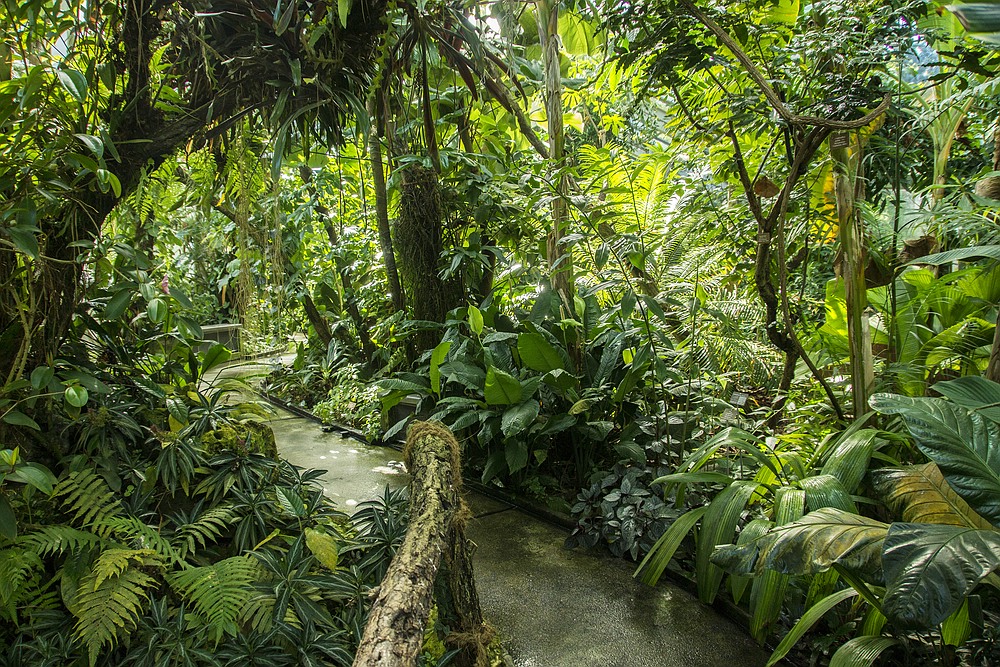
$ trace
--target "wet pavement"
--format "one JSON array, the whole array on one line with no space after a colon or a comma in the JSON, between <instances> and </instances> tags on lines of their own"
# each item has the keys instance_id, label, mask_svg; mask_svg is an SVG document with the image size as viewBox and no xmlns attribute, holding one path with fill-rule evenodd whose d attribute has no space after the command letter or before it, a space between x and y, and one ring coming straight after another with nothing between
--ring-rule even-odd
<instances>
[{"instance_id":1,"label":"wet pavement","mask_svg":"<svg viewBox=\"0 0 1000 667\"><path fill-rule=\"evenodd\" d=\"M541 521L499 501L473 492L465 493L475 516L468 524L468 535L476 544L474 568L484 616L499 631L511 664L520 667L760 667L768 657L742 630L683 590L663 582L653 589L632 578L633 565L600 552L562 548L568 531ZM361 501L381 497L385 486L398 487L409 483L397 450L367 445L324 430L315 422L278 409L271 423L280 454L298 467L326 470L321 480L327 494L347 513ZM236 375L240 371L227 369L223 375Z\"/></svg>"}]
</instances>

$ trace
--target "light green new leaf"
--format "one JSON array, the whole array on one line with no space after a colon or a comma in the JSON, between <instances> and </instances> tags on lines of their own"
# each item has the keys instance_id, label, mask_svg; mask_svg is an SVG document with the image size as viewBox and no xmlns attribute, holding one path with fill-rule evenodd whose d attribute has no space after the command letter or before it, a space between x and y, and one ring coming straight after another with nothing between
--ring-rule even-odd
<instances>
[{"instance_id":1,"label":"light green new leaf","mask_svg":"<svg viewBox=\"0 0 1000 667\"><path fill-rule=\"evenodd\" d=\"M439 396L441 391L440 382L441 371L440 367L452 345L452 341L445 341L438 344L433 350L430 361L429 374L432 391Z\"/></svg>"},{"instance_id":2,"label":"light green new leaf","mask_svg":"<svg viewBox=\"0 0 1000 667\"><path fill-rule=\"evenodd\" d=\"M485 401L489 405L509 405L517 403L522 399L522 387L518 379L506 373L491 366L487 371L484 394Z\"/></svg>"},{"instance_id":3,"label":"light green new leaf","mask_svg":"<svg viewBox=\"0 0 1000 667\"><path fill-rule=\"evenodd\" d=\"M339 551L337 542L334 537L324 532L311 528L305 528L306 545L313 555L323 566L332 571L336 570L339 560Z\"/></svg>"}]
</instances>

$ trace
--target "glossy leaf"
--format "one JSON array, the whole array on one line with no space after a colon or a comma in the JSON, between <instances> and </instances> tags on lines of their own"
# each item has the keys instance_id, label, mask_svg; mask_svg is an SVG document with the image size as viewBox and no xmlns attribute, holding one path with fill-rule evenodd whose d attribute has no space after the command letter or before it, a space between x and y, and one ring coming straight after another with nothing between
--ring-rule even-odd
<instances>
[{"instance_id":1,"label":"glossy leaf","mask_svg":"<svg viewBox=\"0 0 1000 667\"><path fill-rule=\"evenodd\" d=\"M482 313L476 306L469 306L468 311L468 319L470 328L475 334L480 335L483 333L484 327L484 321Z\"/></svg>"},{"instance_id":2,"label":"glossy leaf","mask_svg":"<svg viewBox=\"0 0 1000 667\"><path fill-rule=\"evenodd\" d=\"M988 380L980 376L965 376L954 380L938 382L933 385L933 389L956 404L980 413L985 417L993 421L1000 422L1000 384Z\"/></svg>"},{"instance_id":3,"label":"glossy leaf","mask_svg":"<svg viewBox=\"0 0 1000 667\"><path fill-rule=\"evenodd\" d=\"M883 563L887 585L883 608L885 615L899 625L910 628L924 628L936 626L959 608L973 588L985 577L1000 566L1000 531L945 525L910 523L898 523L891 526L885 539Z\"/></svg>"},{"instance_id":4,"label":"glossy leaf","mask_svg":"<svg viewBox=\"0 0 1000 667\"><path fill-rule=\"evenodd\" d=\"M871 400L872 407L884 414L898 414L902 416L922 452L938 465L949 484L972 508L995 526L1000 524L1000 426L975 413L941 399L915 398L877 393Z\"/></svg>"},{"instance_id":5,"label":"glossy leaf","mask_svg":"<svg viewBox=\"0 0 1000 667\"><path fill-rule=\"evenodd\" d=\"M3 414L2 422L17 426L23 426L38 431L42 430L35 420L22 412L17 410L10 410Z\"/></svg>"},{"instance_id":6,"label":"glossy leaf","mask_svg":"<svg viewBox=\"0 0 1000 667\"><path fill-rule=\"evenodd\" d=\"M717 495L710 504L698 536L696 559L696 577L699 599L708 604L713 602L718 592L724 571L711 561L712 554L716 547L733 541L736 527L747 504L759 486L755 481L738 481L728 487Z\"/></svg>"},{"instance_id":7,"label":"glossy leaf","mask_svg":"<svg viewBox=\"0 0 1000 667\"><path fill-rule=\"evenodd\" d=\"M511 436L518 434L525 430L532 424L539 414L539 405L538 401L530 399L510 408L503 413L501 423L501 430L504 435Z\"/></svg>"},{"instance_id":8,"label":"glossy leaf","mask_svg":"<svg viewBox=\"0 0 1000 667\"><path fill-rule=\"evenodd\" d=\"M771 667L787 655L791 649L826 613L845 600L855 597L858 593L854 589L848 588L836 592L821 600L807 610L783 638L769 658L765 667Z\"/></svg>"},{"instance_id":9,"label":"glossy leaf","mask_svg":"<svg viewBox=\"0 0 1000 667\"><path fill-rule=\"evenodd\" d=\"M788 575L771 570L769 570L754 578L751 588L750 606L751 610L750 630L753 637L759 641L763 641L769 628L780 616L789 579ZM781 487L775 494L775 523L780 526L801 518L805 508L805 494L803 490L791 487Z\"/></svg>"},{"instance_id":10,"label":"glossy leaf","mask_svg":"<svg viewBox=\"0 0 1000 667\"><path fill-rule=\"evenodd\" d=\"M860 636L849 640L838 649L831 658L830 667L871 667L885 650L899 643L895 638L880 636Z\"/></svg>"},{"instance_id":11,"label":"glossy leaf","mask_svg":"<svg viewBox=\"0 0 1000 667\"><path fill-rule=\"evenodd\" d=\"M762 573L766 568L789 574L814 574L828 569L836 563L856 571L873 572L880 570L882 545L888 528L887 524L833 508L823 508L809 513L793 523L775 528L746 549L738 550L734 549L720 550L713 561L729 571Z\"/></svg>"},{"instance_id":12,"label":"glossy leaf","mask_svg":"<svg viewBox=\"0 0 1000 667\"><path fill-rule=\"evenodd\" d=\"M84 387L79 385L71 385L65 388L64 395L65 399L68 404L76 408L81 408L86 405L89 398L88 390Z\"/></svg>"},{"instance_id":13,"label":"glossy leaf","mask_svg":"<svg viewBox=\"0 0 1000 667\"><path fill-rule=\"evenodd\" d=\"M201 374L203 375L210 370L217 367L226 362L231 358L232 354L224 345L217 343L211 346L202 359L201 368Z\"/></svg>"},{"instance_id":14,"label":"glossy leaf","mask_svg":"<svg viewBox=\"0 0 1000 667\"><path fill-rule=\"evenodd\" d=\"M933 463L901 468L883 468L872 472L872 483L876 491L889 508L906 523L931 523L970 527L980 529L991 529L991 524L973 510L947 483L938 467Z\"/></svg>"},{"instance_id":15,"label":"glossy leaf","mask_svg":"<svg viewBox=\"0 0 1000 667\"><path fill-rule=\"evenodd\" d=\"M440 367L447 355L452 345L452 341L445 341L438 344L434 349L431 355L429 370L429 375L431 384L431 388L434 393L440 395L441 389L440 379L441 373Z\"/></svg>"}]
</instances>

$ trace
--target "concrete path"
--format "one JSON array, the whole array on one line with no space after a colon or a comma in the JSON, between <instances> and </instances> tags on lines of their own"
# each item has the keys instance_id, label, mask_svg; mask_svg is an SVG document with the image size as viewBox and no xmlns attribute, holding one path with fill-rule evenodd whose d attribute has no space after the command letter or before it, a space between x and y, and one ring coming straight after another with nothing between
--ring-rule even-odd
<instances>
[{"instance_id":1,"label":"concrete path","mask_svg":"<svg viewBox=\"0 0 1000 667\"><path fill-rule=\"evenodd\" d=\"M485 618L498 629L515 667L756 667L764 665L767 656L743 631L684 591L665 583L651 589L632 578L633 565L595 552L563 549L566 531L540 521L509 506L476 493L466 493L475 516L468 526L468 535L477 545L473 564ZM368 446L332 433L324 433L315 422L280 412L272 423L280 453L297 466L328 470L321 479L329 496L348 513L360 502L380 496L384 487L408 484L397 450Z\"/></svg>"},{"instance_id":2,"label":"concrete path","mask_svg":"<svg viewBox=\"0 0 1000 667\"><path fill-rule=\"evenodd\" d=\"M513 507L474 492L465 493L474 515L468 526L468 535L477 545L473 563L484 616L498 630L514 667L762 667L768 657L745 632L681 589L662 581L655 589L641 584L632 577L633 565L597 550L563 549L567 532L523 513ZM325 431L315 422L278 409L271 423L281 455L297 466L327 471L320 477L327 494L348 514L360 502L382 496L385 486L398 487L410 482L396 449L372 446ZM219 376L230 377L267 369L267 362L226 367Z\"/></svg>"}]
</instances>

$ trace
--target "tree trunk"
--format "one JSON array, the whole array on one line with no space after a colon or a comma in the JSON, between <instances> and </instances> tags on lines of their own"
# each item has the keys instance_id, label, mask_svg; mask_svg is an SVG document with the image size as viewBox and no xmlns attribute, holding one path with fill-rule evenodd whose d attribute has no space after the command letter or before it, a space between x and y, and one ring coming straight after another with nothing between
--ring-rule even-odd
<instances>
[{"instance_id":1,"label":"tree trunk","mask_svg":"<svg viewBox=\"0 0 1000 667\"><path fill-rule=\"evenodd\" d=\"M574 317L573 263L571 250L560 243L566 234L568 183L563 170L565 166L565 139L564 135L558 26L559 6L555 0L539 0L536 6L539 37L543 55L545 78L545 90L544 94L549 142L549 161L548 170L550 178L555 180L555 189L551 205L552 220L546 246L548 266L551 273L552 285L561 298L564 317Z\"/></svg>"},{"instance_id":2,"label":"tree trunk","mask_svg":"<svg viewBox=\"0 0 1000 667\"><path fill-rule=\"evenodd\" d=\"M380 139L383 125L377 103L372 102L369 106L369 112L374 121L369 147L375 197L376 216L379 235L379 241L390 290L394 312L403 312L405 308L405 297L397 268L388 216L388 200L383 158Z\"/></svg>"},{"instance_id":3,"label":"tree trunk","mask_svg":"<svg viewBox=\"0 0 1000 667\"><path fill-rule=\"evenodd\" d=\"M867 305L867 295L864 270L865 264L863 241L863 231L860 212L855 206L856 188L859 180L857 172L860 156L851 154L850 147L834 144L843 135L833 134L831 138L831 152L834 162L835 191L840 243L843 257L843 275L845 287L848 335L854 418L860 418L869 411L868 401L872 390L870 378L874 375L869 367L871 356L864 311Z\"/></svg>"},{"instance_id":4,"label":"tree trunk","mask_svg":"<svg viewBox=\"0 0 1000 667\"><path fill-rule=\"evenodd\" d=\"M357 304L356 295L349 263L338 253L339 237L331 219L331 214L328 208L320 202L312 177L312 171L304 164L300 169L300 176L313 199L315 210L327 235L334 258L334 262L344 294L344 305L353 323L361 345L363 355L366 361L372 360L375 351L375 347L368 330L367 324L361 314Z\"/></svg>"},{"instance_id":5,"label":"tree trunk","mask_svg":"<svg viewBox=\"0 0 1000 667\"><path fill-rule=\"evenodd\" d=\"M420 652L427 623L434 601L435 582L441 583L448 592L438 605L452 611L451 626L453 632L445 643L462 650L454 664L460 667L487 667L486 648L492 633L483 620L473 580L469 544L463 529L470 512L460 496L462 483L458 443L448 429L432 421L411 425L404 453L405 463L412 476L410 499L410 524L403 542L392 561L371 610L353 665L357 667L413 667Z\"/></svg>"}]
</instances>

